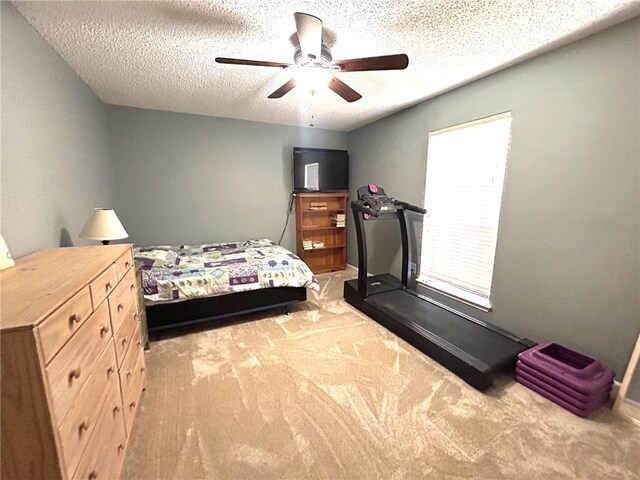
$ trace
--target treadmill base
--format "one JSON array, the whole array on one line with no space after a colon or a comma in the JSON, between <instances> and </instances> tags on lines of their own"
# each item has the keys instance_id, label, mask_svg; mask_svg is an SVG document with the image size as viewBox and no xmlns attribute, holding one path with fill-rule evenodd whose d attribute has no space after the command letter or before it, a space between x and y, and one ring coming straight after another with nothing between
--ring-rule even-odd
<instances>
[{"instance_id":1,"label":"treadmill base","mask_svg":"<svg viewBox=\"0 0 640 480\"><path fill-rule=\"evenodd\" d=\"M344 286L344 297L347 302L457 375L478 390L485 390L493 384L493 374L502 367L514 366L519 353L535 345L531 340L518 337L494 326L438 306L418 294L402 288L401 282L391 275L384 274L366 278L368 279L367 291L371 294L366 299L362 299L358 292L357 280L345 281ZM393 284L399 287L393 289Z\"/></svg>"}]
</instances>

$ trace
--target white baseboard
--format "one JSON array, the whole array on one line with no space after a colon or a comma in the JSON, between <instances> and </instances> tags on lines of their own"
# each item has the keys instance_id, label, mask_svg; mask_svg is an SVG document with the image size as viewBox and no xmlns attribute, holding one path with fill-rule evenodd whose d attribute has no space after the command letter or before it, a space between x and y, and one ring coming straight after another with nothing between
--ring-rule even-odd
<instances>
[{"instance_id":1,"label":"white baseboard","mask_svg":"<svg viewBox=\"0 0 640 480\"><path fill-rule=\"evenodd\" d=\"M614 403L616 399L622 383L614 379L611 392L611 399Z\"/></svg>"},{"instance_id":2,"label":"white baseboard","mask_svg":"<svg viewBox=\"0 0 640 480\"><path fill-rule=\"evenodd\" d=\"M617 411L627 417L632 421L638 425L640 425L640 403L627 398L622 401L619 405Z\"/></svg>"}]
</instances>

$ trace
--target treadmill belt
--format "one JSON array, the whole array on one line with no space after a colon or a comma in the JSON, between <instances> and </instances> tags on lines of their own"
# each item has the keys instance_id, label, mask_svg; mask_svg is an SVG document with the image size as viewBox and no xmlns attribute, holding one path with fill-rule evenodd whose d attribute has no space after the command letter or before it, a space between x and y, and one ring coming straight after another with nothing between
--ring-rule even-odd
<instances>
[{"instance_id":1,"label":"treadmill belt","mask_svg":"<svg viewBox=\"0 0 640 480\"><path fill-rule=\"evenodd\" d=\"M365 301L372 305L385 310L399 321L415 329L412 324L418 325L429 332L492 368L496 368L512 361L517 355L527 347L492 330L430 303L402 290L393 290L368 297Z\"/></svg>"}]
</instances>

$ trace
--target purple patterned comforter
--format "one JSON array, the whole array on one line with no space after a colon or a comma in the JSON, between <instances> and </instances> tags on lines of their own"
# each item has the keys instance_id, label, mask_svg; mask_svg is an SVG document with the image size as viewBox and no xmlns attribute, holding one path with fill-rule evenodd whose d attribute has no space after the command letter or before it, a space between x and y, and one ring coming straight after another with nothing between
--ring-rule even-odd
<instances>
[{"instance_id":1,"label":"purple patterned comforter","mask_svg":"<svg viewBox=\"0 0 640 480\"><path fill-rule=\"evenodd\" d=\"M225 294L271 287L305 287L315 290L319 290L318 282L308 266L296 255L267 239L239 242L196 245L162 246L134 248L134 259L142 264L142 277L145 299L150 302L169 301Z\"/></svg>"}]
</instances>

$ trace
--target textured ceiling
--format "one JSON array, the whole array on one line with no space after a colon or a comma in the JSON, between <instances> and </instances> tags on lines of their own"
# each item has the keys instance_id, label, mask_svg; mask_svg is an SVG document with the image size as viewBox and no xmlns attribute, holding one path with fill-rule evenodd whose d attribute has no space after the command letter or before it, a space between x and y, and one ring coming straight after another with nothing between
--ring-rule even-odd
<instances>
[{"instance_id":1,"label":"textured ceiling","mask_svg":"<svg viewBox=\"0 0 640 480\"><path fill-rule=\"evenodd\" d=\"M18 10L56 50L105 103L275 123L348 131L533 55L595 32L640 13L639 0L443 0L399 1L385 0L315 1L214 0L208 1L116 2L14 2ZM216 64L213 59L218 56L292 63L296 40L294 14L297 10L322 18L325 43L332 49L334 60L400 53L409 55L408 69L396 71L338 73L339 78L363 95L363 99L349 104L327 88L312 94L299 86L280 99L267 99L268 95L292 77L288 69Z\"/></svg>"}]
</instances>

